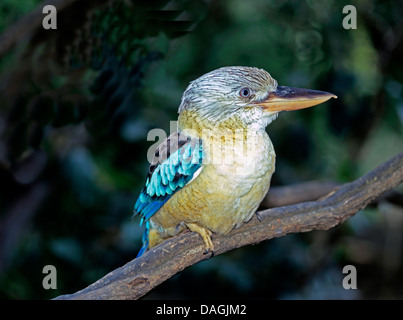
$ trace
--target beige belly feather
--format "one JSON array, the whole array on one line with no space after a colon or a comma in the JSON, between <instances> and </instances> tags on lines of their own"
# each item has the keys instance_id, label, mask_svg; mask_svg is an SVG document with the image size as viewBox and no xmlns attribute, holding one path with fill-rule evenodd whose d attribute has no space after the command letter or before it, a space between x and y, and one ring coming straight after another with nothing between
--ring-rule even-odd
<instances>
[{"instance_id":1,"label":"beige belly feather","mask_svg":"<svg viewBox=\"0 0 403 320\"><path fill-rule=\"evenodd\" d=\"M271 177L275 168L275 155L271 141L264 131L250 139L231 145L212 143L206 146L206 159L196 177L182 189L173 195L167 202L151 219L152 227L157 229L163 235L172 236L183 230L188 223L195 223L215 233L226 234L246 221L250 219L269 189ZM220 159L220 155L226 157Z\"/></svg>"}]
</instances>

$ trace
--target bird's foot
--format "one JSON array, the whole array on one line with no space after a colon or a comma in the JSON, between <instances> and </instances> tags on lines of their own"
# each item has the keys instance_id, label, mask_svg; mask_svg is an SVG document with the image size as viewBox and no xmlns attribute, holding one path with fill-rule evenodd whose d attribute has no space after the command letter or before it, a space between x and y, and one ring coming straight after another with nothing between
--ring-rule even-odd
<instances>
[{"instance_id":1,"label":"bird's foot","mask_svg":"<svg viewBox=\"0 0 403 320\"><path fill-rule=\"evenodd\" d=\"M206 254L209 252L214 252L214 245L211 238L212 234L213 233L209 230L194 223L186 223L187 226L191 231L196 232L202 237L204 242L206 246L206 251L203 253Z\"/></svg>"}]
</instances>

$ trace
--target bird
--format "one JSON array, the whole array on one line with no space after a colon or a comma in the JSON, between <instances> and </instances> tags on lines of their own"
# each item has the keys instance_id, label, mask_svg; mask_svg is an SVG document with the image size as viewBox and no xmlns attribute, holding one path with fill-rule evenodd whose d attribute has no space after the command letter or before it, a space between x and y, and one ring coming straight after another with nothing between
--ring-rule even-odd
<instances>
[{"instance_id":1,"label":"bird","mask_svg":"<svg viewBox=\"0 0 403 320\"><path fill-rule=\"evenodd\" d=\"M235 228L250 220L269 189L272 175L275 170L276 153L265 128L278 117L279 112L297 110L317 105L337 96L328 92L283 86L278 86L277 81L265 70L257 67L235 66L226 66L209 72L190 82L182 96L178 111L177 131L169 135L156 149L147 174L145 185L135 203L134 215L141 215L140 225L145 224L145 228L142 238L142 246L137 256L141 256L149 249L187 229L197 233L202 237L205 247L204 253L214 252L213 234L226 235Z\"/></svg>"}]
</instances>

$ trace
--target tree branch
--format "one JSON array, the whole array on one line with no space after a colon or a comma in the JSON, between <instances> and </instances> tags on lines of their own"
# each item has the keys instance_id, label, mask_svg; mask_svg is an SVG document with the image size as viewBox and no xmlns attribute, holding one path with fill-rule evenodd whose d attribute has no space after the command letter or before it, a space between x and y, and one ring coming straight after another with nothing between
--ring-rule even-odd
<instances>
[{"instance_id":1,"label":"tree branch","mask_svg":"<svg viewBox=\"0 0 403 320\"><path fill-rule=\"evenodd\" d=\"M258 243L265 240L286 235L290 233L305 232L313 230L327 230L345 221L387 191L391 190L403 182L403 151L369 173L352 182L341 185L319 200L270 209L258 212L259 219L254 216L249 222L234 230L227 236L214 235L213 239L216 255L247 245ZM147 252L142 256L111 272L86 288L73 294L60 296L55 299L135 299L139 298L161 283L187 267L199 262L211 258L210 254L204 255L205 246L200 236L193 232L186 232L168 240Z\"/></svg>"},{"instance_id":2,"label":"tree branch","mask_svg":"<svg viewBox=\"0 0 403 320\"><path fill-rule=\"evenodd\" d=\"M341 184L333 182L307 181L309 182L305 182L291 185L271 187L269 192L263 200L260 206L260 209L263 209L285 206L302 202L313 201L317 200L326 195Z\"/></svg>"}]
</instances>

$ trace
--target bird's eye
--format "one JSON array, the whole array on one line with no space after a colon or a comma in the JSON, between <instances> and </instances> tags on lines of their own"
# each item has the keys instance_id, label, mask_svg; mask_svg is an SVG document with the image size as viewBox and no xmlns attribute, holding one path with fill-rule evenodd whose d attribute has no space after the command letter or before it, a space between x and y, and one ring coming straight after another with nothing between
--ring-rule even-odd
<instances>
[{"instance_id":1,"label":"bird's eye","mask_svg":"<svg viewBox=\"0 0 403 320\"><path fill-rule=\"evenodd\" d=\"M239 93L241 97L246 98L250 97L250 93L251 95L250 89L245 87L246 88L242 88Z\"/></svg>"}]
</instances>

